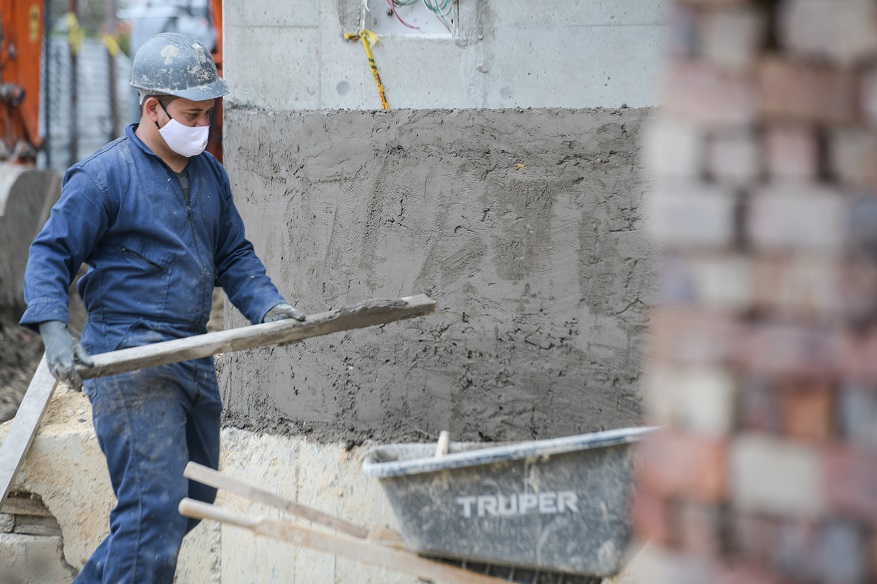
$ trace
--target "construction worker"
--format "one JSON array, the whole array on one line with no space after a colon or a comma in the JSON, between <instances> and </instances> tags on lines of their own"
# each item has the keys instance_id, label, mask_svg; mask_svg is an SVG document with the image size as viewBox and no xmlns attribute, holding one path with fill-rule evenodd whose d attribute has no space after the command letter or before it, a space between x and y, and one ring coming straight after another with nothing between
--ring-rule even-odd
<instances>
[{"instance_id":1,"label":"construction worker","mask_svg":"<svg viewBox=\"0 0 877 584\"><path fill-rule=\"evenodd\" d=\"M196 40L178 33L163 33L147 41L134 56L131 85L140 93L141 121L126 128L125 135L67 170L61 198L31 248L25 279L26 310L20 323L40 331L51 372L60 380L76 386L83 385L75 365L92 365L89 355L205 333L215 285L221 285L230 301L254 324L289 318L304 320L304 314L286 302L269 279L244 232L244 226L232 200L228 176L220 163L205 150L214 100L229 92L207 49ZM183 536L197 524L177 514L178 502L186 496L212 503L216 491L185 479L182 473L189 460L218 469L221 402L212 357L85 381L84 390L92 404L94 427L106 460L117 503L110 516L110 531L76 579L75 583L172 583ZM90 267L77 286L89 314L80 345L67 330L68 288L83 261Z\"/></svg>"}]
</instances>

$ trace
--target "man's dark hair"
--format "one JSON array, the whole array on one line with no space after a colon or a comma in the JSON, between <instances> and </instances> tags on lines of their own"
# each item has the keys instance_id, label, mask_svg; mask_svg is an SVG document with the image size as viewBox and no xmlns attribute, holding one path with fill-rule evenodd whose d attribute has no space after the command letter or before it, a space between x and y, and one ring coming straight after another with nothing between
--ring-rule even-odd
<instances>
[{"instance_id":1,"label":"man's dark hair","mask_svg":"<svg viewBox=\"0 0 877 584\"><path fill-rule=\"evenodd\" d=\"M166 110L170 103L178 98L177 96L169 95L162 94L162 95L155 94L151 94L144 97L143 101L143 105L141 107L141 115L143 112L143 106L145 106L146 100L151 97L159 101L162 107Z\"/></svg>"}]
</instances>

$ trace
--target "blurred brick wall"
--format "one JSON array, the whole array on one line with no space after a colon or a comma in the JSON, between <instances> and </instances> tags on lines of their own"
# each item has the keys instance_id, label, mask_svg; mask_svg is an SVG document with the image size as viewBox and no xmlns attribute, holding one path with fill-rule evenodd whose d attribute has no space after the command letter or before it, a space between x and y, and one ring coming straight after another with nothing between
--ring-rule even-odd
<instances>
[{"instance_id":1,"label":"blurred brick wall","mask_svg":"<svg viewBox=\"0 0 877 584\"><path fill-rule=\"evenodd\" d=\"M877 119L877 0L677 0L672 10L662 113L649 127L645 144L647 164L656 180L646 210L653 238L662 250L661 304L651 315L652 342L645 391L652 421L666 427L646 441L632 518L640 540L650 542L643 553L642 584L813 582L848 584L877 581Z\"/></svg>"}]
</instances>

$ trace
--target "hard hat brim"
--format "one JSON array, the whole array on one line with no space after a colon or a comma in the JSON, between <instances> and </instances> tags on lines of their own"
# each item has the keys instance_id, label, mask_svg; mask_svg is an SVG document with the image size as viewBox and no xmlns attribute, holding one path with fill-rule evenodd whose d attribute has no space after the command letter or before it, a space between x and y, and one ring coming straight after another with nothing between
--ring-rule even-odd
<instances>
[{"instance_id":1,"label":"hard hat brim","mask_svg":"<svg viewBox=\"0 0 877 584\"><path fill-rule=\"evenodd\" d=\"M212 57L207 49L199 41L179 33L162 33L145 42L136 53L132 64L131 85L142 92L170 95L196 101L214 99L228 94L230 90L227 83L219 75Z\"/></svg>"},{"instance_id":2,"label":"hard hat brim","mask_svg":"<svg viewBox=\"0 0 877 584\"><path fill-rule=\"evenodd\" d=\"M220 77L210 84L205 86L183 89L161 88L162 87L148 88L143 88L151 93L164 94L191 100L194 101L200 101L222 97L228 94L230 90L226 81Z\"/></svg>"}]
</instances>

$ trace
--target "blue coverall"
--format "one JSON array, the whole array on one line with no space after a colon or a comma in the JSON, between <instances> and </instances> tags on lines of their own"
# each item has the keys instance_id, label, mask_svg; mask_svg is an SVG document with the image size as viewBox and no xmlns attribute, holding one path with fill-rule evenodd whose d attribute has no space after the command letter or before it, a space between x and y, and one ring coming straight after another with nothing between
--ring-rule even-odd
<instances>
[{"instance_id":1,"label":"blue coverall","mask_svg":"<svg viewBox=\"0 0 877 584\"><path fill-rule=\"evenodd\" d=\"M234 205L226 172L209 152L191 157L187 168L191 192L187 202L177 175L135 135L136 124L130 125L123 136L67 171L60 199L30 250L25 279L26 310L20 323L31 328L46 320L68 321L68 288L83 261L90 267L77 286L89 315L81 340L84 349L93 354L205 333L215 285L221 285L229 299L251 322L259 323L270 309L283 301L245 235L243 223ZM110 534L100 545L74 582L79 583L172 583L182 538L196 523L177 514L177 503L186 496L212 502L216 492L182 477L188 460L218 468L221 402L212 357L85 381L85 391L92 403L94 425L118 502L110 516Z\"/></svg>"}]
</instances>

